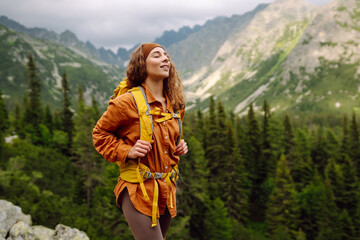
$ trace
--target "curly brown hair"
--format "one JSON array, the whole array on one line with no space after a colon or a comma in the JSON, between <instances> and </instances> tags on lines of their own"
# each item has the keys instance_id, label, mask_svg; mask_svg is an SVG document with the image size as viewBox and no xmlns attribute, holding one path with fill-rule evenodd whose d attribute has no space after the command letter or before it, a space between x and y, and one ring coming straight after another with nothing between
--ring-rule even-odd
<instances>
[{"instance_id":1,"label":"curly brown hair","mask_svg":"<svg viewBox=\"0 0 360 240\"><path fill-rule=\"evenodd\" d=\"M176 69L174 64L169 57L170 64L169 77L164 79L164 89L168 96L175 110L181 110L185 109L185 100L183 94L183 86L179 77ZM129 88L141 85L147 77L145 58L142 49L142 45L139 45L133 52L130 59L127 70L127 77L130 84Z\"/></svg>"}]
</instances>

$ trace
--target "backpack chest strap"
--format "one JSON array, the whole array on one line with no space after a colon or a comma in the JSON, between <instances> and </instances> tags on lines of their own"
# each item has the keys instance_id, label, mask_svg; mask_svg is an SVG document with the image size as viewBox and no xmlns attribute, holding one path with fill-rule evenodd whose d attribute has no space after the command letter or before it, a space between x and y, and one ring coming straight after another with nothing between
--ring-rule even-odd
<instances>
[{"instance_id":1,"label":"backpack chest strap","mask_svg":"<svg viewBox=\"0 0 360 240\"><path fill-rule=\"evenodd\" d=\"M147 112L146 114L162 116L162 118L159 118L155 120L155 121L159 123L162 122L172 119L172 118L181 119L181 117L179 113L177 112L173 113L169 113L161 112L161 110L157 107L156 107L152 110Z\"/></svg>"}]
</instances>

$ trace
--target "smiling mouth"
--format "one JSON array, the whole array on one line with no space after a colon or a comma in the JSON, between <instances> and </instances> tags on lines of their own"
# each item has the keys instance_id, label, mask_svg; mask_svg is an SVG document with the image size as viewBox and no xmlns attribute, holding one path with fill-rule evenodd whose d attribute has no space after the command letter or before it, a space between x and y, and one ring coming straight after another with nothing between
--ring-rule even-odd
<instances>
[{"instance_id":1,"label":"smiling mouth","mask_svg":"<svg viewBox=\"0 0 360 240\"><path fill-rule=\"evenodd\" d=\"M160 67L160 68L164 69L169 70L169 66L168 65L164 65Z\"/></svg>"}]
</instances>

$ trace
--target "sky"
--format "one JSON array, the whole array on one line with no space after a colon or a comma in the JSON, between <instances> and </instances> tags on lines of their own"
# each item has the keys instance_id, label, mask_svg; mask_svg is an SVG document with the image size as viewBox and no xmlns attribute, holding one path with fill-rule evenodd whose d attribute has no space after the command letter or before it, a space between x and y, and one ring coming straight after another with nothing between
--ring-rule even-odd
<instances>
[{"instance_id":1,"label":"sky","mask_svg":"<svg viewBox=\"0 0 360 240\"><path fill-rule=\"evenodd\" d=\"M129 48L133 47L137 43L154 41L158 37L160 37L165 30L177 30L184 26L192 27L198 24L202 25L208 20L212 19L218 16L230 16L234 14L241 14L253 10L259 3L270 3L274 0L0 0L0 15L4 15L11 19L16 21L27 27L39 27L54 31L58 33L68 30L76 34L80 41L89 41L98 48L102 47L113 50L115 53L119 47ZM320 6L331 0L305 0Z\"/></svg>"}]
</instances>

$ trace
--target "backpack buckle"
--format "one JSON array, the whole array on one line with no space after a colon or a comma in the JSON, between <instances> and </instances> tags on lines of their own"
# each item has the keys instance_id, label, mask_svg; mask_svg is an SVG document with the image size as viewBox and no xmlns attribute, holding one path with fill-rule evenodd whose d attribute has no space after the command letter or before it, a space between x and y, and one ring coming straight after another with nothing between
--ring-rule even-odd
<instances>
[{"instance_id":1,"label":"backpack buckle","mask_svg":"<svg viewBox=\"0 0 360 240\"><path fill-rule=\"evenodd\" d=\"M161 179L163 177L164 173L155 172L154 175L154 179Z\"/></svg>"},{"instance_id":2,"label":"backpack buckle","mask_svg":"<svg viewBox=\"0 0 360 240\"><path fill-rule=\"evenodd\" d=\"M143 178L147 179L151 178L151 173L147 171L145 171L143 175ZM143 170L141 168L140 170L140 174L142 174Z\"/></svg>"},{"instance_id":3,"label":"backpack buckle","mask_svg":"<svg viewBox=\"0 0 360 240\"><path fill-rule=\"evenodd\" d=\"M173 171L171 175L171 177L174 181L176 176L176 171Z\"/></svg>"}]
</instances>

